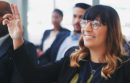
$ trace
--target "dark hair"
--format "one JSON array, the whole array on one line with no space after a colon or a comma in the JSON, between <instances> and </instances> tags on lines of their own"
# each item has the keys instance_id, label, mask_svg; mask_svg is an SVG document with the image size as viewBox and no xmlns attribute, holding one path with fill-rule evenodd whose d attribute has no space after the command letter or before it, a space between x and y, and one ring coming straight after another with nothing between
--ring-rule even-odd
<instances>
[{"instance_id":1,"label":"dark hair","mask_svg":"<svg viewBox=\"0 0 130 83\"><path fill-rule=\"evenodd\" d=\"M123 38L123 36L121 30L121 26L119 16L115 9L109 6L101 5L98 5L94 6L88 9L88 11L86 11L83 17L84 20L93 20L97 18L98 17L100 18L100 22L104 25L106 25L108 27L107 36L107 41L106 41L108 46L106 46L111 48L108 48L108 49L111 54L116 53L116 55L120 55L120 53L119 53L121 50L119 46L120 42L122 42Z\"/></svg>"},{"instance_id":2,"label":"dark hair","mask_svg":"<svg viewBox=\"0 0 130 83\"><path fill-rule=\"evenodd\" d=\"M54 9L53 12L57 12L59 15L63 17L63 12L59 9Z\"/></svg>"},{"instance_id":3,"label":"dark hair","mask_svg":"<svg viewBox=\"0 0 130 83\"><path fill-rule=\"evenodd\" d=\"M92 6L88 5L90 4L82 3L78 3L76 4L75 4L74 8L77 7L79 7L86 10L87 9Z\"/></svg>"},{"instance_id":4,"label":"dark hair","mask_svg":"<svg viewBox=\"0 0 130 83\"><path fill-rule=\"evenodd\" d=\"M123 61L121 59L121 57L126 56L126 53L123 46L123 36L122 34L120 20L118 14L112 7L101 5L95 5L97 6L93 6L86 11L82 18L84 20L93 20L97 18L100 18L101 23L106 26L107 26L107 34L106 43L107 51L105 55L105 60L107 63L107 65L103 67L101 73L102 77L106 78L107 79L116 71L117 67L117 62ZM84 57L89 56L89 49L84 45L83 36L81 36L79 42L79 48L81 48L72 55L74 56L71 56L71 65L72 67L76 67L80 66L79 63L79 61L83 59Z\"/></svg>"},{"instance_id":5,"label":"dark hair","mask_svg":"<svg viewBox=\"0 0 130 83\"><path fill-rule=\"evenodd\" d=\"M10 4L9 3L4 1L0 1L0 17L1 17L8 13L12 13L10 6Z\"/></svg>"}]
</instances>

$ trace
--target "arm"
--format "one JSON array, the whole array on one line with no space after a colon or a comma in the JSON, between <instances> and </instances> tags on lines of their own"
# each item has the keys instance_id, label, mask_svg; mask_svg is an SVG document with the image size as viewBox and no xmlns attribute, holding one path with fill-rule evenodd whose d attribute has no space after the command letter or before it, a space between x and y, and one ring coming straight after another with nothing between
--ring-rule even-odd
<instances>
[{"instance_id":1,"label":"arm","mask_svg":"<svg viewBox=\"0 0 130 83\"><path fill-rule=\"evenodd\" d=\"M34 53L35 51L34 46L32 45L27 45L25 42L22 46L15 50L15 53L14 60L18 69L22 75L26 82L27 81L29 83L43 83L43 82L47 83L51 82L56 81L59 74L60 69L61 71L62 63L65 61L63 60L59 61L61 62L52 63L45 65L42 66L42 67L36 64L38 63L34 62L33 58L34 59L33 57L32 59L32 55L36 53ZM34 51L32 52L29 51Z\"/></svg>"},{"instance_id":2,"label":"arm","mask_svg":"<svg viewBox=\"0 0 130 83\"><path fill-rule=\"evenodd\" d=\"M21 22L20 15L18 9L16 5L11 4L10 6L11 8L12 14L7 14L3 16L3 23L2 21L3 25L6 25L7 23L9 34L11 37L13 41L13 45L14 49L15 50L23 44L24 42L22 35L23 34L23 30Z\"/></svg>"},{"instance_id":3,"label":"arm","mask_svg":"<svg viewBox=\"0 0 130 83\"><path fill-rule=\"evenodd\" d=\"M16 5L11 4L11 6L12 14L7 14L4 16L3 17L4 21L3 19L3 25L6 25L7 23L9 33L13 41L13 47L15 51L14 61L16 65L16 66L25 80L26 81L29 83L44 83L42 82L48 83L52 81L57 79L58 73L61 67L60 68L61 64L61 61L59 64L59 62L51 64L46 65L41 67L39 67L32 56L35 55L36 55L36 50L32 44L26 44L26 41L25 43L22 36L23 32L23 29L21 23L20 15L18 11L18 9Z\"/></svg>"}]
</instances>

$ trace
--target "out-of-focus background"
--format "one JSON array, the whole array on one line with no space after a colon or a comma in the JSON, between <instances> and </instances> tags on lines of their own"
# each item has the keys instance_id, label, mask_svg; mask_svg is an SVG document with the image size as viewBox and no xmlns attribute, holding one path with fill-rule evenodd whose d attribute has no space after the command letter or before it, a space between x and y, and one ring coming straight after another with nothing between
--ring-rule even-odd
<instances>
[{"instance_id":1,"label":"out-of-focus background","mask_svg":"<svg viewBox=\"0 0 130 83\"><path fill-rule=\"evenodd\" d=\"M21 13L22 22L24 29L24 35L25 39L27 39L32 42L36 45L40 44L41 40L43 34L46 29L50 29L53 28L51 21L51 18L52 12L54 8L58 8L62 10L64 14L64 19L63 17L62 25L72 31L73 30L72 23L72 18L73 8L75 3L82 2L92 5L101 4L108 5L116 9L120 17L122 29L122 31L128 41L130 41L130 0L2 0L5 1L16 4L18 5L20 13Z\"/></svg>"}]
</instances>

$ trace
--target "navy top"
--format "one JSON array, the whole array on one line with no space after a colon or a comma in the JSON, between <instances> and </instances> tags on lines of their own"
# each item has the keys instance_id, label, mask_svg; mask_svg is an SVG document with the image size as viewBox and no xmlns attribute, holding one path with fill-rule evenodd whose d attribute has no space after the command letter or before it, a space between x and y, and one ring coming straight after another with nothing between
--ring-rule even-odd
<instances>
[{"instance_id":1,"label":"navy top","mask_svg":"<svg viewBox=\"0 0 130 83\"><path fill-rule=\"evenodd\" d=\"M96 71L91 81L89 82L92 83L102 83L104 78L101 77L101 70L104 64L102 63L96 63L92 62L89 60L88 60L84 62L83 60L83 64L82 62L80 66L79 79L78 77L77 83L87 83L87 81L90 77L91 75L91 71L92 69L96 70ZM91 67L90 65L91 63Z\"/></svg>"}]
</instances>

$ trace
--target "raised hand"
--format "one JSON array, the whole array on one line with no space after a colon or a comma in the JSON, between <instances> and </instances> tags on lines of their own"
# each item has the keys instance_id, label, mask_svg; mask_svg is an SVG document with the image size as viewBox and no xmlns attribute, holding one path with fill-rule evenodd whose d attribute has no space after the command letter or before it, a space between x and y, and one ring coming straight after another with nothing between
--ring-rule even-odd
<instances>
[{"instance_id":1,"label":"raised hand","mask_svg":"<svg viewBox=\"0 0 130 83\"><path fill-rule=\"evenodd\" d=\"M10 6L12 11L12 14L5 14L3 17L4 21L3 19L3 25L7 24L9 33L12 39L14 39L18 38L18 40L20 36L21 38L23 31L23 29L21 23L20 15L18 9L16 5L11 4Z\"/></svg>"},{"instance_id":2,"label":"raised hand","mask_svg":"<svg viewBox=\"0 0 130 83\"><path fill-rule=\"evenodd\" d=\"M9 33L13 41L14 49L16 49L23 44L24 41L23 40L22 33L23 35L23 30L21 22L20 15L18 9L19 8L15 5L11 4L10 6L12 11L12 14L5 14L3 17L4 21L3 19L3 25L6 25L7 23Z\"/></svg>"}]
</instances>

